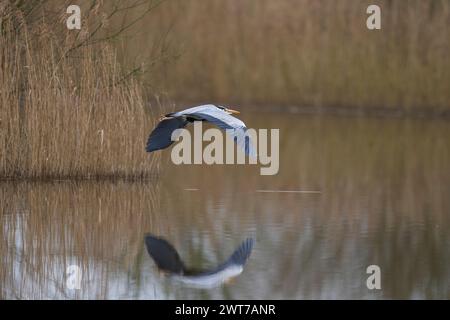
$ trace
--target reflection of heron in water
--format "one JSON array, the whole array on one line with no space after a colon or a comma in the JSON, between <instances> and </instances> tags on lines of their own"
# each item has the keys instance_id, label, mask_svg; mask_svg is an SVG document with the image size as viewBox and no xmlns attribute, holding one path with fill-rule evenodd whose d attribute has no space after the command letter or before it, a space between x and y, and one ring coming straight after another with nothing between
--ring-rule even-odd
<instances>
[{"instance_id":1,"label":"reflection of heron in water","mask_svg":"<svg viewBox=\"0 0 450 320\"><path fill-rule=\"evenodd\" d=\"M233 253L226 262L210 270L197 270L187 269L173 246L168 242L162 238L158 238L152 235L145 236L145 243L149 254L153 259L160 270L167 274L176 280L192 286L209 288L217 286L228 281L242 273L245 264L251 253L253 245L253 239L246 239Z\"/></svg>"}]
</instances>

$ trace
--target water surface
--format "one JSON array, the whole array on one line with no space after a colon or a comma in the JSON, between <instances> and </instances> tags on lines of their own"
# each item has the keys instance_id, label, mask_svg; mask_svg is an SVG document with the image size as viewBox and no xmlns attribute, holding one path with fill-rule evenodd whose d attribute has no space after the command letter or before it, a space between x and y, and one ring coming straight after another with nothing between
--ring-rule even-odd
<instances>
[{"instance_id":1,"label":"water surface","mask_svg":"<svg viewBox=\"0 0 450 320\"><path fill-rule=\"evenodd\" d=\"M170 150L164 152L162 171L154 180L143 182L50 182L46 183L0 182L1 244L0 286L2 298L153 299L200 298L264 299L379 298L450 298L450 127L447 121L333 117L280 113L243 112L241 117L252 128L280 128L280 172L273 176L260 176L258 165L224 166L193 165L175 166L170 162ZM231 284L208 290L189 288L160 276L145 250L143 238L148 231L172 242L188 266L207 268L224 261L238 244L247 237L255 238L254 250L243 273ZM82 270L81 290L67 289L66 267L77 264ZM381 267L381 290L368 290L366 268L374 264ZM263 190L282 191L313 190L321 193L259 192Z\"/></svg>"}]
</instances>

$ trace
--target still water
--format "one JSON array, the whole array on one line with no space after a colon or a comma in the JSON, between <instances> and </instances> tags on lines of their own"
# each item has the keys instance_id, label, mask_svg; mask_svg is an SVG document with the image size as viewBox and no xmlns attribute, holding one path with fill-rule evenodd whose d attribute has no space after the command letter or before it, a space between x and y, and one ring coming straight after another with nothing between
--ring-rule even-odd
<instances>
[{"instance_id":1,"label":"still water","mask_svg":"<svg viewBox=\"0 0 450 320\"><path fill-rule=\"evenodd\" d=\"M255 113L248 111L240 115L250 128L280 128L280 170L276 176L260 176L258 165L196 165L174 166L170 160L170 149L163 152L161 171L152 180L144 182L72 182L58 181L46 183L0 182L1 244L0 297L4 299L30 298L87 299L325 299L450 298L450 157L450 123L438 120L371 119L304 115L292 113ZM253 252L242 274L231 283L211 289L195 289L169 280L158 273L144 246L144 235L149 232L165 238L175 246L186 265L201 268L213 267L224 261L246 237L255 239ZM378 265L381 270L381 290L369 290L366 285L368 265ZM69 265L79 266L81 274L80 290L68 288L66 271ZM266 192L260 190L284 191L309 190L315 193Z\"/></svg>"}]
</instances>

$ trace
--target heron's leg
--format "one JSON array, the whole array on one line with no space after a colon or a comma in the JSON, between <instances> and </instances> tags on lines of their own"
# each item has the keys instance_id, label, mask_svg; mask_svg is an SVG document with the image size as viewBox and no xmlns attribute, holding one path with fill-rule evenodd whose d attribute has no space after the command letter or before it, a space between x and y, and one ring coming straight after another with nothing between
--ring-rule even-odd
<instances>
[{"instance_id":1,"label":"heron's leg","mask_svg":"<svg viewBox=\"0 0 450 320\"><path fill-rule=\"evenodd\" d=\"M231 277L225 280L225 284L229 285L234 283L236 278L237 277Z\"/></svg>"}]
</instances>

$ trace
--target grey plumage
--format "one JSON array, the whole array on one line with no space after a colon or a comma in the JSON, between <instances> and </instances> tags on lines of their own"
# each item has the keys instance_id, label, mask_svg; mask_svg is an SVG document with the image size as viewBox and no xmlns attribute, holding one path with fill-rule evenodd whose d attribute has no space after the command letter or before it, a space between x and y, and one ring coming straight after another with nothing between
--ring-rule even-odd
<instances>
[{"instance_id":1,"label":"grey plumage","mask_svg":"<svg viewBox=\"0 0 450 320\"><path fill-rule=\"evenodd\" d=\"M146 151L149 152L164 149L171 145L174 141L171 140L172 133L177 129L182 128L186 126L188 122L185 118L180 117L171 118L165 119L159 122L158 126L154 129L149 137L147 142Z\"/></svg>"},{"instance_id":2,"label":"grey plumage","mask_svg":"<svg viewBox=\"0 0 450 320\"><path fill-rule=\"evenodd\" d=\"M171 139L172 133L177 129L185 127L188 123L196 121L206 121L226 131L233 139L238 146L249 156L255 157L256 153L249 137L246 133L247 129L245 123L230 114L239 112L223 107L210 104L190 108L177 112L167 114L150 135L147 142L146 151L150 152L166 148L174 142Z\"/></svg>"},{"instance_id":3,"label":"grey plumage","mask_svg":"<svg viewBox=\"0 0 450 320\"><path fill-rule=\"evenodd\" d=\"M187 278L200 280L218 274L225 273L229 270L239 268L239 271L228 277L235 276L241 272L248 259L250 256L253 246L253 239L249 238L242 242L240 246L236 248L230 257L223 263L216 267L209 270L195 270L186 268L175 248L168 242L164 239L148 234L145 238L145 242L148 253L152 258L159 269L171 275L181 276Z\"/></svg>"}]
</instances>

